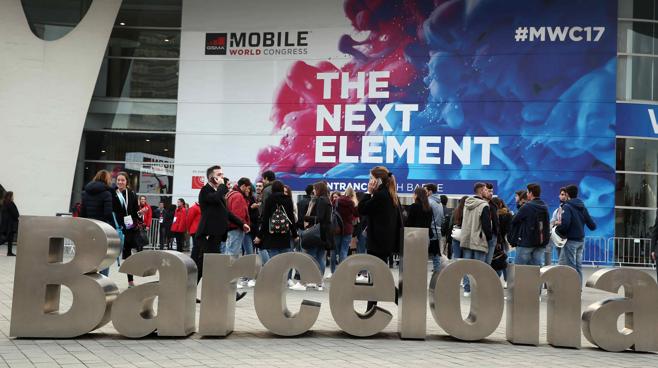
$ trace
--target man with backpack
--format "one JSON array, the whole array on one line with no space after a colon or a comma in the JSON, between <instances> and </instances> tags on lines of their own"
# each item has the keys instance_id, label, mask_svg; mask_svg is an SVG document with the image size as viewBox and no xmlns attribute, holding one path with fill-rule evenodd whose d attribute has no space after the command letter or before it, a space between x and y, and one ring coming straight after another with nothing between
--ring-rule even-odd
<instances>
[{"instance_id":1,"label":"man with backpack","mask_svg":"<svg viewBox=\"0 0 658 368\"><path fill-rule=\"evenodd\" d=\"M524 205L520 207L517 213L513 218L511 224L512 229L511 233L515 234L514 242L516 246L516 253L515 264L522 265L528 265L543 266L544 262L544 254L545 248L550 239L550 219L547 205L540 199L541 189L539 184L527 184L527 201Z\"/></svg>"},{"instance_id":2,"label":"man with backpack","mask_svg":"<svg viewBox=\"0 0 658 368\"><path fill-rule=\"evenodd\" d=\"M557 223L556 233L567 240L560 255L559 261L559 265L566 265L575 269L578 273L582 282L582 272L581 268L584 243L584 226L586 225L591 230L595 230L596 226L582 200L578 199L578 187L575 185L569 185L565 188L567 196L567 199L563 206L562 218Z\"/></svg>"}]
</instances>

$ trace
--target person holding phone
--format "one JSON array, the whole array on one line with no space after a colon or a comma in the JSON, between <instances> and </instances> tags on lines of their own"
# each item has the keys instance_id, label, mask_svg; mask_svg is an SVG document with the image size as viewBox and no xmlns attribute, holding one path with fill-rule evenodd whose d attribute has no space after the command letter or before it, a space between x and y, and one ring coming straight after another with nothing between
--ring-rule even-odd
<instances>
[{"instance_id":1,"label":"person holding phone","mask_svg":"<svg viewBox=\"0 0 658 368\"><path fill-rule=\"evenodd\" d=\"M370 180L368 184L368 192L358 204L358 210L360 215L367 217L367 253L377 257L386 263L394 252L399 252L403 244L404 226L400 202L398 197L395 177L386 167L378 166L370 170ZM377 302L368 301L368 310L372 309Z\"/></svg>"},{"instance_id":2,"label":"person holding phone","mask_svg":"<svg viewBox=\"0 0 658 368\"><path fill-rule=\"evenodd\" d=\"M249 225L244 223L236 216L227 210L227 206L225 198L228 191L221 166L216 165L207 169L207 184L200 190L198 203L201 211L201 218L196 232L195 245L193 249L192 257L197 265L198 271L198 278L197 282L202 278L203 272L203 258L206 253L220 253L220 243L226 241L229 221L241 228L245 233L249 233L251 229ZM235 298L239 300L246 294L240 292Z\"/></svg>"}]
</instances>

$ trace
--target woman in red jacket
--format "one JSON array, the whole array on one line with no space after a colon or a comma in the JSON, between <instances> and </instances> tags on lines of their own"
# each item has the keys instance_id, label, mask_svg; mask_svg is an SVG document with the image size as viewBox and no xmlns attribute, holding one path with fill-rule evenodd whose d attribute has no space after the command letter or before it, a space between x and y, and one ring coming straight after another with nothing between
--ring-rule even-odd
<instances>
[{"instance_id":1,"label":"woman in red jacket","mask_svg":"<svg viewBox=\"0 0 658 368\"><path fill-rule=\"evenodd\" d=\"M185 236L187 229L187 211L185 205L185 201L180 197L177 202L177 207L174 216L173 222L171 226L171 232L176 241L177 251L181 252L185 252Z\"/></svg>"},{"instance_id":2,"label":"woman in red jacket","mask_svg":"<svg viewBox=\"0 0 658 368\"><path fill-rule=\"evenodd\" d=\"M141 218L146 229L148 231L150 230L152 219L152 211L151 207L147 202L146 196L139 196L139 207L138 214L140 218Z\"/></svg>"}]
</instances>

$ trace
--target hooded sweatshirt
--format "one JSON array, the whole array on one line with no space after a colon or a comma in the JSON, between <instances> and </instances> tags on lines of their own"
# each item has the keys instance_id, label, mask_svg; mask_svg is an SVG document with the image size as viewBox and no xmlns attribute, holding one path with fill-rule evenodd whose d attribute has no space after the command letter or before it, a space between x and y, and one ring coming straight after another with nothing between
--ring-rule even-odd
<instances>
[{"instance_id":1,"label":"hooded sweatshirt","mask_svg":"<svg viewBox=\"0 0 658 368\"><path fill-rule=\"evenodd\" d=\"M489 213L489 207L488 202L479 197L475 196L466 199L464 209L462 224L460 247L486 253L488 250L488 241L492 239L492 230L491 217Z\"/></svg>"},{"instance_id":2,"label":"hooded sweatshirt","mask_svg":"<svg viewBox=\"0 0 658 368\"><path fill-rule=\"evenodd\" d=\"M578 198L567 200L563 207L563 211L561 220L561 224L557 226L556 232L560 235L567 238L567 240L579 241L583 241L584 237L584 226L586 225L591 230L595 230L596 226L582 200Z\"/></svg>"},{"instance_id":3,"label":"hooded sweatshirt","mask_svg":"<svg viewBox=\"0 0 658 368\"><path fill-rule=\"evenodd\" d=\"M512 230L511 232L515 238L511 241L515 246L524 247L533 247L531 248L542 246L541 244L532 244L532 239L537 237L532 237L531 230L535 225L534 222L539 218L551 219L550 218L547 205L539 197L526 202L519 210L513 218L511 224ZM547 228L549 227L548 220L546 223Z\"/></svg>"}]
</instances>

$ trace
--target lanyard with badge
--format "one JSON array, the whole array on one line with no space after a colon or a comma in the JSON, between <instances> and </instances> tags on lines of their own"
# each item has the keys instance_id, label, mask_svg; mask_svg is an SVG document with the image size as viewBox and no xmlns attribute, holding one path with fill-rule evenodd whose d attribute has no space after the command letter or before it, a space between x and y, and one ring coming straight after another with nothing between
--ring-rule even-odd
<instances>
[{"instance_id":1,"label":"lanyard with badge","mask_svg":"<svg viewBox=\"0 0 658 368\"><path fill-rule=\"evenodd\" d=\"M120 190L117 189L117 195L121 204L126 210L126 216L123 218L126 229L132 229L134 225L132 217L128 212L128 190L126 189L125 199L124 197Z\"/></svg>"}]
</instances>

